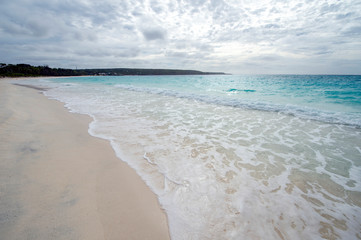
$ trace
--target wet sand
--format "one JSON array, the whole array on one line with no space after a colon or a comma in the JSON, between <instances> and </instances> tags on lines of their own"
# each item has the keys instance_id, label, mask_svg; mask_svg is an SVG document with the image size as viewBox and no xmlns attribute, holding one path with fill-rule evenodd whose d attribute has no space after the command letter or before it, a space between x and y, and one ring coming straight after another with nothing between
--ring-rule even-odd
<instances>
[{"instance_id":1,"label":"wet sand","mask_svg":"<svg viewBox=\"0 0 361 240\"><path fill-rule=\"evenodd\" d=\"M157 239L169 239L169 235L166 215L160 206L156 197L135 172L125 163L118 159L110 145L107 141L90 136L87 131L91 119L87 116L68 112L60 102L48 99L40 93L41 89L32 89L27 86L22 86L10 84L7 79L0 79L0 233L1 239Z\"/></svg>"}]
</instances>

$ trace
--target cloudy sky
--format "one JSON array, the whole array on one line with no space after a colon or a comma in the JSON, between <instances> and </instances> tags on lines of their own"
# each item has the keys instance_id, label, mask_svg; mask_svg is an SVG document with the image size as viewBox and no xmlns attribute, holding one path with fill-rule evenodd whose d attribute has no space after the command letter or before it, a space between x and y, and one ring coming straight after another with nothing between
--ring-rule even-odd
<instances>
[{"instance_id":1,"label":"cloudy sky","mask_svg":"<svg viewBox=\"0 0 361 240\"><path fill-rule=\"evenodd\" d=\"M9 63L24 63L54 67L75 68L123 67L148 68L196 69L206 71L222 71L236 74L263 73L330 74L361 74L361 0L200 0L0 0L0 62Z\"/></svg>"}]
</instances>

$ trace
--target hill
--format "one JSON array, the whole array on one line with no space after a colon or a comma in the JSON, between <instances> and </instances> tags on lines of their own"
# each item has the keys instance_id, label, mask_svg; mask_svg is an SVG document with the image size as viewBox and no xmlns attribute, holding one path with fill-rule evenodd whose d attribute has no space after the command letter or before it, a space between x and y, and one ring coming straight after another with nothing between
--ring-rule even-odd
<instances>
[{"instance_id":1,"label":"hill","mask_svg":"<svg viewBox=\"0 0 361 240\"><path fill-rule=\"evenodd\" d=\"M226 74L221 72L204 72L193 70L187 70L165 69L149 69L127 68L120 68L98 69L76 69L78 70L71 69L55 68L51 68L47 66L34 66L27 64L15 64L17 65L10 64L0 63L0 76L5 77L16 77L39 76L72 76L93 75L110 76L133 75L205 75L222 74Z\"/></svg>"}]
</instances>

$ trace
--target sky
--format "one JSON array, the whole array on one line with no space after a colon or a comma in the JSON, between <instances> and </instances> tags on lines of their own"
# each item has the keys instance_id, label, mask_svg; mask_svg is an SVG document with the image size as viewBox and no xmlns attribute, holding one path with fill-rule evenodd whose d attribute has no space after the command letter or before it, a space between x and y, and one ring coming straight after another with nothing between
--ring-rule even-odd
<instances>
[{"instance_id":1,"label":"sky","mask_svg":"<svg viewBox=\"0 0 361 240\"><path fill-rule=\"evenodd\" d=\"M236 74L361 74L361 0L208 0L38 0L0 0L0 62L11 64L23 63L61 68L112 68L116 67L145 68L190 69L205 71L218 71Z\"/></svg>"}]
</instances>

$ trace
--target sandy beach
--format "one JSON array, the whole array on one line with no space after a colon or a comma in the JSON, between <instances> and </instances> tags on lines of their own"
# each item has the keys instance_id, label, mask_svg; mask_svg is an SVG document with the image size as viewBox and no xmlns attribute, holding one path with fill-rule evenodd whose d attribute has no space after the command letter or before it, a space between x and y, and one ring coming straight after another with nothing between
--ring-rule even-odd
<instances>
[{"instance_id":1,"label":"sandy beach","mask_svg":"<svg viewBox=\"0 0 361 240\"><path fill-rule=\"evenodd\" d=\"M159 205L157 198L134 171L126 164L117 158L113 150L107 141L90 136L87 131L91 118L87 116L68 112L61 103L54 100L50 100L41 94L39 89L32 89L28 87L10 84L7 79L0 79L0 238L5 239L150 239L169 239L169 235L166 215Z\"/></svg>"}]
</instances>

